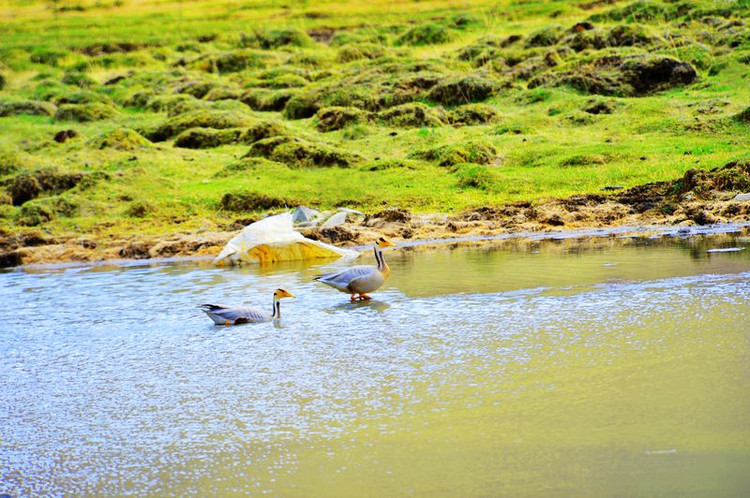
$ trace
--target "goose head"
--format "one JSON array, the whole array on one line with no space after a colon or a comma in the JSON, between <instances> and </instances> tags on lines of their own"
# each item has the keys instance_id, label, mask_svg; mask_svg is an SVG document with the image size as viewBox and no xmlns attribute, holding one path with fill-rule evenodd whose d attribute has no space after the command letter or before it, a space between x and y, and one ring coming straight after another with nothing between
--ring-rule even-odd
<instances>
[{"instance_id":1,"label":"goose head","mask_svg":"<svg viewBox=\"0 0 750 498\"><path fill-rule=\"evenodd\" d=\"M273 295L276 300L284 298L294 298L295 296L288 291L282 288L280 288L275 291Z\"/></svg>"},{"instance_id":2,"label":"goose head","mask_svg":"<svg viewBox=\"0 0 750 498\"><path fill-rule=\"evenodd\" d=\"M388 247L394 246L396 245L383 237L379 237L381 238L378 238L375 245L379 248L382 249Z\"/></svg>"}]
</instances>

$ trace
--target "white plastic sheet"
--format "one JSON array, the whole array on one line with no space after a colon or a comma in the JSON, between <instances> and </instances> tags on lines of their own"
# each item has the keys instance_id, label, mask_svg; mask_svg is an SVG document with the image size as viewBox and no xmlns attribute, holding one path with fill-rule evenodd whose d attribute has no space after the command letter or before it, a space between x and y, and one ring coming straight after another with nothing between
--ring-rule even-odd
<instances>
[{"instance_id":1,"label":"white plastic sheet","mask_svg":"<svg viewBox=\"0 0 750 498\"><path fill-rule=\"evenodd\" d=\"M327 259L343 257L357 257L359 253L320 242L308 239L293 229L292 213L285 213L272 216L251 224L244 228L241 233L229 241L218 256L214 259L213 263L218 266L236 265L246 263L250 264L313 259Z\"/></svg>"}]
</instances>

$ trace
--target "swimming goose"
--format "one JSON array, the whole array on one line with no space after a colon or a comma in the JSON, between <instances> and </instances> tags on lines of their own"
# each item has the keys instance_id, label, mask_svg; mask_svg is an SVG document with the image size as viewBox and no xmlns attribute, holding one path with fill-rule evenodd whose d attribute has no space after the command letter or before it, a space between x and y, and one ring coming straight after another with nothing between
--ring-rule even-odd
<instances>
[{"instance_id":1,"label":"swimming goose","mask_svg":"<svg viewBox=\"0 0 750 498\"><path fill-rule=\"evenodd\" d=\"M256 308L250 307L228 307L220 305L206 304L199 305L200 308L214 321L216 325L237 325L249 323L255 323L268 322L281 317L280 306L279 300L288 297L293 298L295 296L283 288L278 288L273 295L273 313L271 314Z\"/></svg>"},{"instance_id":2,"label":"swimming goose","mask_svg":"<svg viewBox=\"0 0 750 498\"><path fill-rule=\"evenodd\" d=\"M349 293L351 301L360 300L368 300L372 298L366 293L372 292L381 287L390 274L390 269L383 258L382 249L391 246L395 245L381 236L376 242L374 249L376 259L378 263L377 267L361 265L350 267L339 271L317 276L314 280L321 282L334 288L342 292Z\"/></svg>"}]
</instances>

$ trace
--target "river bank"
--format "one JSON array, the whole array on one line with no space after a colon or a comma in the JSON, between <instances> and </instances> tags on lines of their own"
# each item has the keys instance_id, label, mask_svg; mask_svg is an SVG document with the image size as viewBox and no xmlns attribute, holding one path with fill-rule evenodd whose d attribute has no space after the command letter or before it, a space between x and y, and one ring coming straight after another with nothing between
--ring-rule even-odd
<instances>
[{"instance_id":1,"label":"river bank","mask_svg":"<svg viewBox=\"0 0 750 498\"><path fill-rule=\"evenodd\" d=\"M375 213L358 216L350 213L346 222L327 228L300 228L306 237L345 247L365 246L379 236L387 236L402 245L418 241L463 241L489 239L535 240L548 238L602 236L645 236L670 234L683 236L740 230L750 223L750 202L735 191L747 181L750 164L734 162L711 171L689 170L682 178L667 182L656 182L613 193L581 195L539 202L516 202L497 207L486 207L455 214L415 213L399 208L389 208ZM12 235L6 234L0 238L0 266L5 267L32 264L118 260L137 260L180 257L215 256L239 230L202 230L178 232L158 236L130 233L119 236L57 235L34 231Z\"/></svg>"}]
</instances>

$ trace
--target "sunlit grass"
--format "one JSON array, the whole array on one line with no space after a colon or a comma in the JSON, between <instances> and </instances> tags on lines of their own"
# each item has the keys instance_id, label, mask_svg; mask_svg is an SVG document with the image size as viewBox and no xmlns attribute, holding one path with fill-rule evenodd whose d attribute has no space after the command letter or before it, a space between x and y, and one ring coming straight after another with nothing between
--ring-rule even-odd
<instances>
[{"instance_id":1,"label":"sunlit grass","mask_svg":"<svg viewBox=\"0 0 750 498\"><path fill-rule=\"evenodd\" d=\"M319 134L314 119L283 121L293 135L315 138L338 149L359 154L363 161L349 168L260 167L228 175L216 175L247 152L248 146L226 146L205 150L178 149L170 141L135 151L95 150L89 141L100 133L120 127L143 130L161 123L167 116L141 109L121 109L117 118L93 123L56 122L48 117L23 116L0 118L0 150L22 153L26 170L51 167L70 172L106 172L109 178L90 190L75 189L64 194L81 206L73 217L54 219L45 225L49 230L151 232L222 227L242 214L223 212L218 203L225 193L250 190L326 209L345 206L371 211L395 205L422 212L449 212L519 200L535 200L599 191L606 185L628 186L674 178L691 168L713 168L747 155L750 145L748 126L732 119L750 103L749 67L725 47L678 43L670 38L659 50L670 56L695 58L700 81L690 86L640 98L594 97L566 88L528 88L520 80L487 101L500 115L495 123L467 127L393 128L381 123ZM398 52L411 60L436 60L453 73L484 72L455 57L460 49L486 36L528 35L540 28L556 24L568 29L576 22L613 7L608 5L585 11L568 2L460 1L401 2L380 0L344 2L322 1L120 1L60 1L55 3L12 1L1 11L0 72L7 82L0 99L39 98L36 89L39 80L58 80L68 71L82 71L98 84L129 71L168 74L182 71L185 75L224 85L241 86L254 71L216 75L181 69L177 60L236 49L241 35L258 29L285 28L360 28L374 34L464 14L473 16L469 28L457 30L446 44L395 47L392 35L385 52ZM413 158L416 152L469 140L493 146L499 154L481 188L474 188L449 169L421 159L412 160L407 167L371 171L378 160ZM297 65L309 75L319 72L335 76L349 68L371 69L367 62L336 63L337 47L318 43L302 48L285 47L276 51L282 59L312 59ZM81 47L122 42L145 44L134 52L87 56L81 53ZM581 111L592 100L612 102L616 110L611 114L590 115ZM64 50L54 65L31 62L30 52ZM61 145L50 139L63 128L74 128L84 137ZM657 20L647 26L649 33L662 35L676 26ZM152 208L142 219L128 214L133 203L147 203ZM12 209L3 211L0 226L16 230ZM99 86L93 90L119 99L117 86ZM216 34L216 41L195 47L197 37ZM281 119L280 113L253 113L260 119ZM580 57L594 57L608 51L583 52ZM626 47L622 53L642 53L643 49ZM695 109L716 104L714 109L703 114Z\"/></svg>"}]
</instances>

